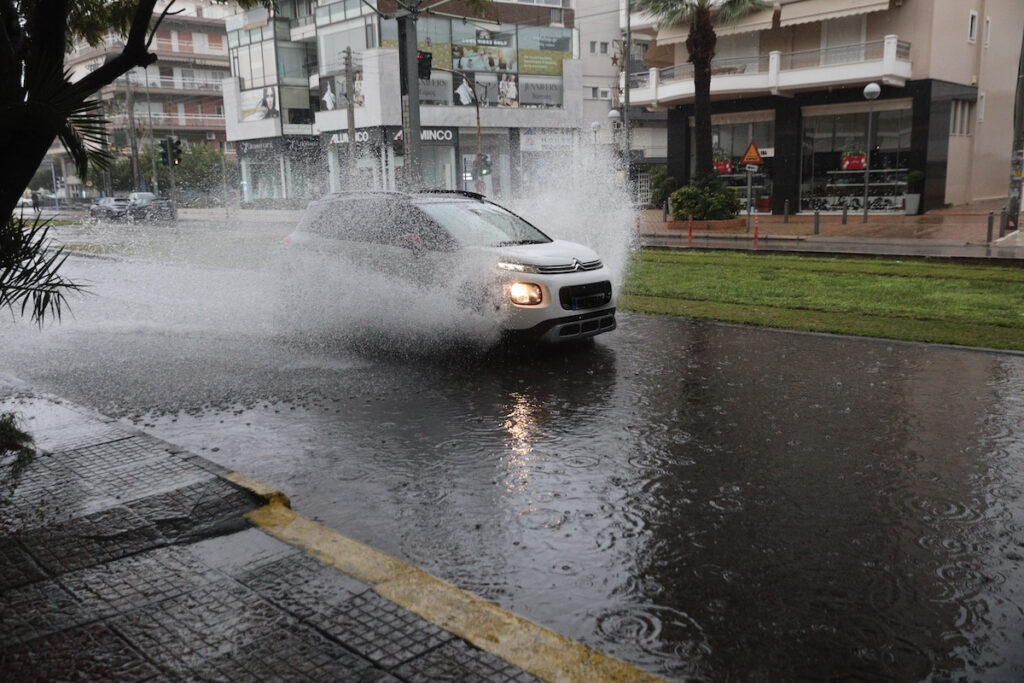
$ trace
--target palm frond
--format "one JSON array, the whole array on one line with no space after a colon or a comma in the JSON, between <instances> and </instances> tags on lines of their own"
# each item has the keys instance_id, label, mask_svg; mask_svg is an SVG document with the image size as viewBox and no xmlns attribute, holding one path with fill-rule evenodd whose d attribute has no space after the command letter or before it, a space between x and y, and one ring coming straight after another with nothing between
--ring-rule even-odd
<instances>
[{"instance_id":1,"label":"palm frond","mask_svg":"<svg viewBox=\"0 0 1024 683\"><path fill-rule=\"evenodd\" d=\"M633 11L645 13L658 18L661 26L666 27L688 23L692 18L699 6L711 6L713 0L635 0L632 4Z\"/></svg>"},{"instance_id":2,"label":"palm frond","mask_svg":"<svg viewBox=\"0 0 1024 683\"><path fill-rule=\"evenodd\" d=\"M88 100L76 106L58 127L57 135L64 147L74 160L80 176L87 177L90 165L102 170L109 167L114 157L107 148L109 136L107 120L101 103L97 100Z\"/></svg>"},{"instance_id":3,"label":"palm frond","mask_svg":"<svg viewBox=\"0 0 1024 683\"><path fill-rule=\"evenodd\" d=\"M31 308L31 319L41 326L47 316L60 319L70 293L83 293L85 288L61 276L59 272L67 257L62 248L53 248L48 240L49 220L43 221L37 217L31 222L21 217L11 216L0 228L0 308L8 308L13 311L19 310L22 316Z\"/></svg>"},{"instance_id":4,"label":"palm frond","mask_svg":"<svg viewBox=\"0 0 1024 683\"><path fill-rule=\"evenodd\" d=\"M717 14L715 18L715 23L722 26L734 23L745 16L753 12L772 8L773 4L764 0L725 0L717 6Z\"/></svg>"}]
</instances>

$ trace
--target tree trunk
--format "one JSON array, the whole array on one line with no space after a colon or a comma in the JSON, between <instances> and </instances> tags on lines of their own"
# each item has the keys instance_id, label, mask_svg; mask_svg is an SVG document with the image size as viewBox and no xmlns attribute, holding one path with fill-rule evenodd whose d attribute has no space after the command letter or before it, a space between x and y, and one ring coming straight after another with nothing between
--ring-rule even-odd
<instances>
[{"instance_id":1,"label":"tree trunk","mask_svg":"<svg viewBox=\"0 0 1024 683\"><path fill-rule=\"evenodd\" d=\"M710 8L702 5L695 10L686 44L689 54L689 60L694 66L694 127L696 167L696 177L712 172L713 162L710 89L711 77L711 63L717 38L712 24Z\"/></svg>"},{"instance_id":2,"label":"tree trunk","mask_svg":"<svg viewBox=\"0 0 1024 683\"><path fill-rule=\"evenodd\" d=\"M42 126L38 125L9 128L0 133L0 147L3 151L4 164L0 164L0 210L5 218L15 211L18 200L28 186L49 149L56 137L56 132L51 130L41 130Z\"/></svg>"}]
</instances>

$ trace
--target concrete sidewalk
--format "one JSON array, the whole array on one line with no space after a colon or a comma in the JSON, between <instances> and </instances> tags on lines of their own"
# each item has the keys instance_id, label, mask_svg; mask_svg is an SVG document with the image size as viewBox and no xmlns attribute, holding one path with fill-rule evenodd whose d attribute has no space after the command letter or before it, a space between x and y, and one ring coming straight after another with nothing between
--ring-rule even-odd
<instances>
[{"instance_id":1,"label":"concrete sidewalk","mask_svg":"<svg viewBox=\"0 0 1024 683\"><path fill-rule=\"evenodd\" d=\"M688 221L665 221L661 211L644 211L640 213L637 230L640 243L647 247L729 249L890 256L913 256L958 259L1003 260L1013 261L1024 260L1024 237L1018 231L999 237L1000 201L993 200L969 206L937 210L918 216L907 216L896 214L870 214L866 223L862 214L848 214L844 223L842 214L822 214L817 217L817 226L813 214L799 214L788 217L764 214L753 214L751 230L747 230L745 214L733 221L709 223L695 220L691 231ZM989 213L994 218L989 241Z\"/></svg>"},{"instance_id":2,"label":"concrete sidewalk","mask_svg":"<svg viewBox=\"0 0 1024 683\"><path fill-rule=\"evenodd\" d=\"M436 681L628 681L660 679L530 622L395 559L296 515L282 494L125 425L0 377L0 412L14 411L41 450L29 458L0 452L0 676L3 680Z\"/></svg>"}]
</instances>

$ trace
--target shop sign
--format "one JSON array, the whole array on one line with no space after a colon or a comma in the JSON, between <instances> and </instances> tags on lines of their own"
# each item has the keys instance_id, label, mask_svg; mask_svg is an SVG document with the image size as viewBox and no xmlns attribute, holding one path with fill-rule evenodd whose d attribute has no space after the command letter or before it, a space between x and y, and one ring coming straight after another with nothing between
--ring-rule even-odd
<instances>
[{"instance_id":1,"label":"shop sign","mask_svg":"<svg viewBox=\"0 0 1024 683\"><path fill-rule=\"evenodd\" d=\"M249 141L238 141L238 153L245 154L256 154L274 152L277 146L277 138L272 139Z\"/></svg>"},{"instance_id":2,"label":"shop sign","mask_svg":"<svg viewBox=\"0 0 1024 683\"><path fill-rule=\"evenodd\" d=\"M421 128L420 135L421 142L442 144L455 142L457 135L457 130L454 128ZM393 127L389 127L388 135L391 140L401 142L403 138L403 132L401 128Z\"/></svg>"},{"instance_id":3,"label":"shop sign","mask_svg":"<svg viewBox=\"0 0 1024 683\"><path fill-rule=\"evenodd\" d=\"M317 153L321 151L319 138L315 137L285 137L285 143L287 148L290 153L304 154L313 153Z\"/></svg>"},{"instance_id":4,"label":"shop sign","mask_svg":"<svg viewBox=\"0 0 1024 683\"><path fill-rule=\"evenodd\" d=\"M329 144L335 145L348 144L349 140L348 131L342 131L332 134L329 140ZM370 132L367 130L356 130L354 136L356 143L368 143L370 140Z\"/></svg>"},{"instance_id":5,"label":"shop sign","mask_svg":"<svg viewBox=\"0 0 1024 683\"><path fill-rule=\"evenodd\" d=\"M520 139L520 150L526 152L558 152L572 149L573 136L570 131L533 129L523 129Z\"/></svg>"}]
</instances>

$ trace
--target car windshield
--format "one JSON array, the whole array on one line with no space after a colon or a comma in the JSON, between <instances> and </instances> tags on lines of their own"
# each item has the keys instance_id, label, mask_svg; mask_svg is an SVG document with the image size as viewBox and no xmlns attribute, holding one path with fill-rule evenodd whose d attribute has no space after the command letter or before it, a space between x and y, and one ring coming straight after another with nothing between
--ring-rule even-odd
<instances>
[{"instance_id":1,"label":"car windshield","mask_svg":"<svg viewBox=\"0 0 1024 683\"><path fill-rule=\"evenodd\" d=\"M549 237L524 220L497 205L485 202L469 201L426 201L418 203L418 207L449 233L461 244L467 246L497 246L546 243L552 241Z\"/></svg>"}]
</instances>

